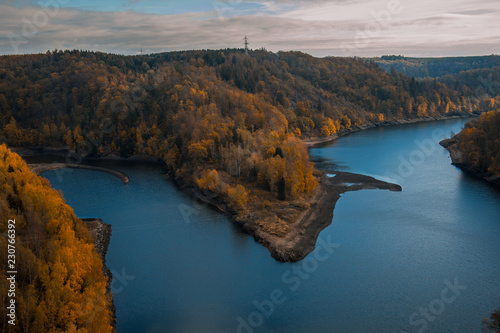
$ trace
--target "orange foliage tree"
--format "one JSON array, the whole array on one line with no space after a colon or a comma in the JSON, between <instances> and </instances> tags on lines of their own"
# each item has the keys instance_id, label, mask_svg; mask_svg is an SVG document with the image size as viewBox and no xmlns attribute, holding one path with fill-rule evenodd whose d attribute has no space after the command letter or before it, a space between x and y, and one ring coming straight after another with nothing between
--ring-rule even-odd
<instances>
[{"instance_id":1,"label":"orange foliage tree","mask_svg":"<svg viewBox=\"0 0 500 333\"><path fill-rule=\"evenodd\" d=\"M102 272L103 264L95 250L89 233L82 221L76 218L73 212L56 191L51 188L46 180L33 174L21 158L7 149L5 145L0 145L0 233L6 232L8 220L16 220L17 282L17 315L16 324L13 328L15 332L113 332L110 308L110 300L106 292L107 281ZM7 267L6 251L0 251L0 261ZM6 279L6 271L0 271L0 279L3 289ZM0 241L0 248L7 249L6 238L2 237ZM6 319L6 306L2 306L0 315ZM6 293L1 293L5 304Z\"/></svg>"}]
</instances>

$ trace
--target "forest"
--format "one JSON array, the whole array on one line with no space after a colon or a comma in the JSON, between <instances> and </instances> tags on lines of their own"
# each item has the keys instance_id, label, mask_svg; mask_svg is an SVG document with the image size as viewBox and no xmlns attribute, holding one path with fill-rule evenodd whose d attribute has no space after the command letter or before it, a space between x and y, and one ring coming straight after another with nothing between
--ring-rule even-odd
<instances>
[{"instance_id":1,"label":"forest","mask_svg":"<svg viewBox=\"0 0 500 333\"><path fill-rule=\"evenodd\" d=\"M67 206L60 194L52 188L47 180L32 173L21 157L11 151L3 144L0 148L0 230L3 236L8 234L8 220L15 220L15 239L16 293L15 301L16 315L15 326L7 324L7 308L3 306L0 310L2 332L31 332L35 333L58 332L113 332L110 296L106 293L107 281L102 272L103 264L95 249L89 232L81 220L76 218L71 207ZM0 277L2 304L7 305L10 286L6 270L8 262L7 242L11 237L0 237L0 259L2 266Z\"/></svg>"},{"instance_id":2,"label":"forest","mask_svg":"<svg viewBox=\"0 0 500 333\"><path fill-rule=\"evenodd\" d=\"M371 58L370 60L375 62L382 68L388 72L394 70L416 78L438 78L447 75L453 75L461 73L459 72L481 69L487 69L496 67L500 67L500 55L491 55L489 56L452 57L432 58L415 58L400 56L383 56L379 58Z\"/></svg>"},{"instance_id":3,"label":"forest","mask_svg":"<svg viewBox=\"0 0 500 333\"><path fill-rule=\"evenodd\" d=\"M439 81L457 90L461 93L469 93L473 92L477 96L483 96L487 95L492 96L496 96L500 95L500 66L488 69L479 69L464 71L456 75L446 75L440 78Z\"/></svg>"},{"instance_id":4,"label":"forest","mask_svg":"<svg viewBox=\"0 0 500 333\"><path fill-rule=\"evenodd\" d=\"M247 56L242 49L191 51L135 56L127 56L81 51L50 51L45 54L0 57L0 140L12 146L68 146L75 150L78 156L135 155L151 156L163 161L173 177L228 202L233 211L245 216L256 191L267 191L273 200L299 200L311 194L317 183L312 164L301 140L310 137L329 136L343 130L401 119L425 118L480 113L500 107L500 98L486 93L479 95L462 82L453 86L433 80L418 80L396 72L387 73L373 62L355 58L316 58L300 52L285 52L273 53L262 50L250 51Z\"/></svg>"},{"instance_id":5,"label":"forest","mask_svg":"<svg viewBox=\"0 0 500 333\"><path fill-rule=\"evenodd\" d=\"M467 122L463 130L457 135L453 139L458 142L458 148L462 155L462 162L468 168L476 171L480 174L488 174L496 176L500 176L500 110L483 113L479 118Z\"/></svg>"}]
</instances>

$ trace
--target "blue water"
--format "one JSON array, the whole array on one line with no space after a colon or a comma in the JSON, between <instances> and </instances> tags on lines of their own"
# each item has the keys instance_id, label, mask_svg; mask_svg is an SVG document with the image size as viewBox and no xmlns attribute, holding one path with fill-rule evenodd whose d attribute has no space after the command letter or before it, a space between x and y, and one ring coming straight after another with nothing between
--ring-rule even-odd
<instances>
[{"instance_id":1,"label":"blue water","mask_svg":"<svg viewBox=\"0 0 500 333\"><path fill-rule=\"evenodd\" d=\"M480 332L481 321L500 305L500 191L484 182L466 175L451 165L447 153L435 142L461 129L463 119L369 130L351 135L310 151L312 160L335 163L344 170L361 173L396 182L403 187L403 192L372 190L346 193L337 203L332 224L320 234L321 245L303 261L295 264L280 264L270 257L268 251L232 225L227 218L178 191L158 166L142 163L104 162L98 164L118 169L130 175L130 183L125 185L115 176L87 170L51 171L44 174L56 189L60 189L79 217L98 217L111 224L113 232L106 263L114 275L113 289L117 313L117 329L119 333L138 332L474 332ZM456 285L453 292L448 285Z\"/></svg>"}]
</instances>

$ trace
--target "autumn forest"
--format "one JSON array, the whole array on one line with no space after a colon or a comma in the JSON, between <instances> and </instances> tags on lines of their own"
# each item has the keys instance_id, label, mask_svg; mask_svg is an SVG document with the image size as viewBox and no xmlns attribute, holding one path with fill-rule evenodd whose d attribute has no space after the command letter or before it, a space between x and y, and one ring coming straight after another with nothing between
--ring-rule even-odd
<instances>
[{"instance_id":1,"label":"autumn forest","mask_svg":"<svg viewBox=\"0 0 500 333\"><path fill-rule=\"evenodd\" d=\"M179 184L222 202L238 220L253 217L268 234L283 238L289 230L288 224L306 208L318 183L319 172L310 161L304 139L328 137L362 128L384 125L403 120L423 120L484 114L479 121L470 123L460 137L468 162L475 167L500 174L499 119L500 98L484 89L476 89L484 76L499 74L498 69L474 69L454 75L430 78L414 78L391 69L383 70L374 60L357 58L316 58L300 52L269 52L263 49L245 53L237 48L213 51L192 51L133 56L77 51L51 51L41 54L0 57L0 142L7 144L0 146L0 213L2 223L14 217L18 224L20 261L24 263L19 275L19 332L60 332L64 331L99 332L113 331L105 278L101 273L102 264L92 245L88 231L61 197L44 179L31 173L26 164L6 147L67 147L74 151L70 162L81 162L84 157L133 156L155 158L167 168L169 176ZM291 202L293 210L288 216L269 207ZM8 283L2 271L1 283ZM0 232L7 231L3 223Z\"/></svg>"},{"instance_id":2,"label":"autumn forest","mask_svg":"<svg viewBox=\"0 0 500 333\"><path fill-rule=\"evenodd\" d=\"M315 188L313 167L300 143L301 138L324 136L367 124L388 122L392 120L432 117L488 111L500 106L500 102L486 95L477 97L474 87L463 83L453 88L434 79L418 80L395 72L387 73L372 62L353 58L315 58L299 52L281 52L277 54L259 50L246 55L240 50L179 52L131 57L80 51L56 51L38 55L0 57L0 135L10 146L70 146L81 156L123 155L148 155L162 160L175 176L188 182L229 197L235 208L244 211L247 194L240 180L255 181L277 197L295 199Z\"/></svg>"}]
</instances>

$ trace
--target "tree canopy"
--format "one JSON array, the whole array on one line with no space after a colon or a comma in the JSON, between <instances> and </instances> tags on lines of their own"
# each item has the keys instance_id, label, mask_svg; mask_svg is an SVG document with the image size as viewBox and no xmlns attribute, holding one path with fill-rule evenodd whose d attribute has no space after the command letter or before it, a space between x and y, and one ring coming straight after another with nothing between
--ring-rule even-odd
<instances>
[{"instance_id":1,"label":"tree canopy","mask_svg":"<svg viewBox=\"0 0 500 333\"><path fill-rule=\"evenodd\" d=\"M469 121L464 128L455 138L458 142L459 149L462 154L463 162L466 166L483 174L500 175L500 110L484 113L479 119Z\"/></svg>"},{"instance_id":2,"label":"tree canopy","mask_svg":"<svg viewBox=\"0 0 500 333\"><path fill-rule=\"evenodd\" d=\"M51 188L47 180L32 173L20 156L7 149L5 145L0 145L0 233L7 234L9 220L15 220L16 280L16 326L7 325L7 306L9 283L7 279L7 237L0 237L0 259L2 266L0 273L1 296L3 305L0 311L2 332L109 332L113 331L110 309L110 300L106 292L107 281L102 272L103 263L96 252L90 235L82 221L76 218L72 210L64 201L57 191Z\"/></svg>"},{"instance_id":3,"label":"tree canopy","mask_svg":"<svg viewBox=\"0 0 500 333\"><path fill-rule=\"evenodd\" d=\"M82 156L129 155L144 155L156 157L164 162L174 175L200 188L215 192L235 204L235 209L244 212L243 200L234 200L236 193L244 197L244 191L228 191L227 187L255 183L282 199L294 199L312 191L316 184L308 154L301 146L301 138L333 135L340 131L368 124L397 120L483 112L500 106L500 99L483 96L478 99L473 89L461 89L433 80L417 80L396 72L388 73L372 62L354 58L316 58L300 52L280 52L276 54L264 50L250 51L247 56L242 50L227 50L175 52L149 55L129 56L77 51L55 51L44 54L0 57L0 140L14 146L69 146ZM219 177L207 174L214 169Z\"/></svg>"}]
</instances>

